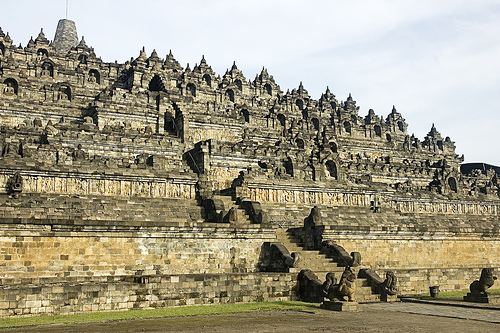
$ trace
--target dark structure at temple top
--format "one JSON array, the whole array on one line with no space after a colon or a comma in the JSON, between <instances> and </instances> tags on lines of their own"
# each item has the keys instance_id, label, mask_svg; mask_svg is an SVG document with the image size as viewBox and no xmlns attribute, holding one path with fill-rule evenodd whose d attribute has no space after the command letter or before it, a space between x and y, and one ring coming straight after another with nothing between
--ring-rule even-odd
<instances>
[{"instance_id":1,"label":"dark structure at temple top","mask_svg":"<svg viewBox=\"0 0 500 333\"><path fill-rule=\"evenodd\" d=\"M72 48L78 46L78 37L75 22L67 19L61 19L58 23L54 39L54 46L56 50L63 54L68 52Z\"/></svg>"}]
</instances>

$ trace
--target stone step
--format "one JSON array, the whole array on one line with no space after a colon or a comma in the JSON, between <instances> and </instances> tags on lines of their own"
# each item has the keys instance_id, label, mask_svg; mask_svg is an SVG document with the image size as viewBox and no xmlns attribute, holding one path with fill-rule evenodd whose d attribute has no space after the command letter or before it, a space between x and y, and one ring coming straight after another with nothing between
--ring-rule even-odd
<instances>
[{"instance_id":1,"label":"stone step","mask_svg":"<svg viewBox=\"0 0 500 333\"><path fill-rule=\"evenodd\" d=\"M312 271L324 271L328 272L333 271L339 271L343 272L343 268L342 270L338 270L338 268L339 267L326 264L325 265L317 264L310 264L302 262L298 262L300 263L297 263L295 268L304 269L309 269Z\"/></svg>"},{"instance_id":2,"label":"stone step","mask_svg":"<svg viewBox=\"0 0 500 333\"><path fill-rule=\"evenodd\" d=\"M289 268L289 272L294 274L298 274L301 270L305 269L309 269L310 270L315 274L316 274L321 281L325 281L326 275L326 274L330 272L334 272L337 277L337 274L339 279L341 275L345 268L332 266L328 269L321 269L301 268L297 267Z\"/></svg>"},{"instance_id":3,"label":"stone step","mask_svg":"<svg viewBox=\"0 0 500 333\"><path fill-rule=\"evenodd\" d=\"M204 217L203 208L198 206L195 200L153 198L135 198L119 199L102 196L65 196L50 194L33 194L22 194L25 203L21 206L7 200L0 201L0 218L15 218L61 220L78 220L85 221L90 220L121 221L129 226L131 222L152 222L160 224L168 222L184 222L202 221Z\"/></svg>"},{"instance_id":4,"label":"stone step","mask_svg":"<svg viewBox=\"0 0 500 333\"><path fill-rule=\"evenodd\" d=\"M301 247L301 236L299 230L284 230L280 229L276 231L276 238L291 252L297 252L301 254L301 258L296 267L288 269L290 273L298 274L303 269L308 269L315 273L322 282L326 279L326 274L330 272L334 272L338 282L346 268L340 267L331 259L327 258L325 254L319 251L305 250ZM379 294L375 294L373 289L369 280L365 278L356 278L356 290L354 297L358 302L363 303L386 301L393 301L397 300L397 297L389 297ZM359 270L353 267L353 272L357 275Z\"/></svg>"},{"instance_id":5,"label":"stone step","mask_svg":"<svg viewBox=\"0 0 500 333\"><path fill-rule=\"evenodd\" d=\"M359 295L366 295L371 296L373 293L373 291L371 287L367 286L363 286L364 282L365 281L360 281L358 278L356 281L356 294Z\"/></svg>"},{"instance_id":6,"label":"stone step","mask_svg":"<svg viewBox=\"0 0 500 333\"><path fill-rule=\"evenodd\" d=\"M333 263L332 259L327 258L323 255L316 251L298 250L300 251L294 251L295 253L299 253L302 257L303 260L323 262ZM289 252L291 251L287 248Z\"/></svg>"},{"instance_id":7,"label":"stone step","mask_svg":"<svg viewBox=\"0 0 500 333\"><path fill-rule=\"evenodd\" d=\"M295 244L300 247L299 243L300 244L303 243L302 238L298 237L288 237L287 241L291 244Z\"/></svg>"},{"instance_id":8,"label":"stone step","mask_svg":"<svg viewBox=\"0 0 500 333\"><path fill-rule=\"evenodd\" d=\"M276 231L276 236L277 240L281 242L285 246L289 252L293 252L300 253L301 257L295 270L308 269L315 271L343 271L343 267L339 270L337 264L330 259L326 258L324 254L322 254L317 251L306 250L298 244L293 243L289 238L288 232L284 229L280 229Z\"/></svg>"},{"instance_id":9,"label":"stone step","mask_svg":"<svg viewBox=\"0 0 500 333\"><path fill-rule=\"evenodd\" d=\"M330 261L316 260L308 260L305 258L301 258L301 259L297 264L305 268L309 268L312 270L319 268L327 268L329 269L334 267L338 267L336 263Z\"/></svg>"},{"instance_id":10,"label":"stone step","mask_svg":"<svg viewBox=\"0 0 500 333\"><path fill-rule=\"evenodd\" d=\"M236 209L238 221L237 224L251 224L251 222L249 216L247 215L245 210L241 208L234 202L230 196L222 195L216 195L215 194L214 199L218 199L222 201L224 204L224 211L227 212L232 208Z\"/></svg>"}]
</instances>

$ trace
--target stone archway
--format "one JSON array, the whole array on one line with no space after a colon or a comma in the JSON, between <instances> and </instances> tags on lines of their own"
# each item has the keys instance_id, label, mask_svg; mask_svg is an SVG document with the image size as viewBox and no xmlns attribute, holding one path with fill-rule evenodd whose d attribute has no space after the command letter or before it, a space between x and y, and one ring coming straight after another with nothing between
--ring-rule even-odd
<instances>
[{"instance_id":1,"label":"stone archway","mask_svg":"<svg viewBox=\"0 0 500 333\"><path fill-rule=\"evenodd\" d=\"M190 94L191 96L196 97L196 88L195 84L191 83L188 83L186 87L186 93Z\"/></svg>"},{"instance_id":2,"label":"stone archway","mask_svg":"<svg viewBox=\"0 0 500 333\"><path fill-rule=\"evenodd\" d=\"M344 130L346 133L351 134L351 126L350 122L346 121L343 124Z\"/></svg>"},{"instance_id":3,"label":"stone archway","mask_svg":"<svg viewBox=\"0 0 500 333\"><path fill-rule=\"evenodd\" d=\"M227 91L226 89L225 95L229 101L233 102L235 101L234 92L232 89L228 89Z\"/></svg>"},{"instance_id":4,"label":"stone archway","mask_svg":"<svg viewBox=\"0 0 500 333\"><path fill-rule=\"evenodd\" d=\"M450 189L450 190L456 193L458 192L457 182L455 178L453 177L449 177L447 183L448 181L448 185Z\"/></svg>"},{"instance_id":5,"label":"stone archway","mask_svg":"<svg viewBox=\"0 0 500 333\"><path fill-rule=\"evenodd\" d=\"M89 82L93 83L100 84L100 75L99 71L95 69L91 69L89 72Z\"/></svg>"},{"instance_id":6,"label":"stone archway","mask_svg":"<svg viewBox=\"0 0 500 333\"><path fill-rule=\"evenodd\" d=\"M211 87L211 84L212 80L210 75L208 74L204 74L206 75L203 75L202 79L208 87Z\"/></svg>"},{"instance_id":7,"label":"stone archway","mask_svg":"<svg viewBox=\"0 0 500 333\"><path fill-rule=\"evenodd\" d=\"M165 89L164 83L163 82L159 75L155 74L149 83L148 90L153 91L164 91Z\"/></svg>"},{"instance_id":8,"label":"stone archway","mask_svg":"<svg viewBox=\"0 0 500 333\"><path fill-rule=\"evenodd\" d=\"M337 180L338 178L338 173L337 166L335 162L331 160L328 160L325 164L327 174L326 176Z\"/></svg>"},{"instance_id":9,"label":"stone archway","mask_svg":"<svg viewBox=\"0 0 500 333\"><path fill-rule=\"evenodd\" d=\"M272 88L270 84L265 84L264 88L266 93L271 96L272 96Z\"/></svg>"},{"instance_id":10,"label":"stone archway","mask_svg":"<svg viewBox=\"0 0 500 333\"><path fill-rule=\"evenodd\" d=\"M18 93L18 84L16 80L12 78L7 78L4 82L4 83L6 86L4 89L4 93L8 95L17 95Z\"/></svg>"}]
</instances>

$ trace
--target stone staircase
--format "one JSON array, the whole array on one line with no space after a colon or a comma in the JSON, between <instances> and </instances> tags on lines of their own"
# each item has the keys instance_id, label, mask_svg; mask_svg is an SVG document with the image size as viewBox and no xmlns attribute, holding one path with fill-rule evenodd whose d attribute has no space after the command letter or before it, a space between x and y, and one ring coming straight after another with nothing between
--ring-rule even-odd
<instances>
[{"instance_id":1,"label":"stone staircase","mask_svg":"<svg viewBox=\"0 0 500 333\"><path fill-rule=\"evenodd\" d=\"M360 206L330 206L316 205L320 208L323 221L327 225L333 224L340 229L355 226L368 227L373 228L386 225L393 226L395 218L398 221L403 219L402 215L393 211L388 210L381 214L375 214L370 207ZM299 205L292 203L273 203L265 202L261 203L262 209L266 211L272 224L290 228L291 227L302 227L305 219L310 213L313 205Z\"/></svg>"},{"instance_id":2,"label":"stone staircase","mask_svg":"<svg viewBox=\"0 0 500 333\"><path fill-rule=\"evenodd\" d=\"M299 253L301 258L296 267L290 268L289 272L293 274L297 274L304 269L308 269L315 273L321 281L324 281L328 272L334 272L338 280L345 268L340 266L330 258L320 251L314 250L306 249L302 241L301 235L293 229L278 228L276 232L277 241L281 242L287 249L290 253L294 252ZM360 303L365 303L385 301L389 302L393 301L397 301L397 296L384 296L380 294L374 293L376 291L367 278L356 278L356 288L355 299ZM350 269L358 276L360 267L355 267Z\"/></svg>"},{"instance_id":3,"label":"stone staircase","mask_svg":"<svg viewBox=\"0 0 500 333\"><path fill-rule=\"evenodd\" d=\"M304 220L309 214L312 207L308 206L303 206L297 205L293 203L281 203L261 202L261 206L263 210L267 213L270 223L273 225L290 228L291 227L296 227L303 226Z\"/></svg>"},{"instance_id":4,"label":"stone staircase","mask_svg":"<svg viewBox=\"0 0 500 333\"><path fill-rule=\"evenodd\" d=\"M222 201L224 204L224 209L226 213L227 214L231 208L235 208L237 215L237 221L235 222L229 222L235 226L246 225L252 224L251 223L249 216L245 213L247 212L239 206L235 201L233 201L231 196L229 195L214 195L213 199L218 199Z\"/></svg>"}]
</instances>

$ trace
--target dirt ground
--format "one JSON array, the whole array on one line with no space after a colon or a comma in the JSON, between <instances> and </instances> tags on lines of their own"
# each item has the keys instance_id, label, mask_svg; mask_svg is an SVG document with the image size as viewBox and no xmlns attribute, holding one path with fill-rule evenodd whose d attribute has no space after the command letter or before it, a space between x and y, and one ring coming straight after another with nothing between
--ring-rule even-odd
<instances>
[{"instance_id":1,"label":"dirt ground","mask_svg":"<svg viewBox=\"0 0 500 333\"><path fill-rule=\"evenodd\" d=\"M381 332L385 333L396 332L468 332L495 333L500 332L500 311L492 311L428 305L375 305L363 304L360 312L337 312L315 309L308 311L279 311L260 313L244 313L240 314L140 320L69 325L57 325L0 330L0 333L23 332L100 332L211 332L227 333L242 332L347 332L351 333L360 332Z\"/></svg>"}]
</instances>

